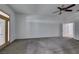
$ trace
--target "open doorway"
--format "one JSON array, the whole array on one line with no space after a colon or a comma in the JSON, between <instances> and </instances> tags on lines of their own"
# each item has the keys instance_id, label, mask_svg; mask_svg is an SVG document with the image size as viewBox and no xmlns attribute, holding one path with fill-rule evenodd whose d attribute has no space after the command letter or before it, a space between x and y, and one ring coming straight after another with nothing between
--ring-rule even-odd
<instances>
[{"instance_id":1,"label":"open doorway","mask_svg":"<svg viewBox=\"0 0 79 59\"><path fill-rule=\"evenodd\" d=\"M63 25L63 37L68 37L73 38L74 36L74 23L66 23L64 24Z\"/></svg>"},{"instance_id":2,"label":"open doorway","mask_svg":"<svg viewBox=\"0 0 79 59\"><path fill-rule=\"evenodd\" d=\"M0 11L0 48L2 48L6 46L9 42L9 17L5 12L1 11Z\"/></svg>"}]
</instances>

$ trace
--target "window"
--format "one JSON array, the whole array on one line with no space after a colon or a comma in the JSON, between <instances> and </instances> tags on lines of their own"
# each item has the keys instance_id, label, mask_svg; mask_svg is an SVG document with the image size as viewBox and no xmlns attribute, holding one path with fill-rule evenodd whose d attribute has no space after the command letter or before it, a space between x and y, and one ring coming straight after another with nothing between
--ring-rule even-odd
<instances>
[{"instance_id":1,"label":"window","mask_svg":"<svg viewBox=\"0 0 79 59\"><path fill-rule=\"evenodd\" d=\"M0 46L4 44L5 42L5 20L0 19Z\"/></svg>"},{"instance_id":2,"label":"window","mask_svg":"<svg viewBox=\"0 0 79 59\"><path fill-rule=\"evenodd\" d=\"M63 37L72 37L73 39L74 35L74 23L65 23L67 24L63 24Z\"/></svg>"},{"instance_id":3,"label":"window","mask_svg":"<svg viewBox=\"0 0 79 59\"><path fill-rule=\"evenodd\" d=\"M6 46L9 42L9 18L8 14L4 13L6 12L0 11L0 46Z\"/></svg>"}]
</instances>

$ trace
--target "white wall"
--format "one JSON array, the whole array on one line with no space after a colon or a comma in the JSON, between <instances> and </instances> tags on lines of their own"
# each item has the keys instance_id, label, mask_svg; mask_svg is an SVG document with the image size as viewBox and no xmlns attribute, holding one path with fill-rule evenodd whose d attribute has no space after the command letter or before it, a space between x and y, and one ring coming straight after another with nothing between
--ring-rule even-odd
<instances>
[{"instance_id":1,"label":"white wall","mask_svg":"<svg viewBox=\"0 0 79 59\"><path fill-rule=\"evenodd\" d=\"M53 22L49 20L48 21L46 20L40 19L36 16L28 15L23 15L17 14L16 17L16 32L15 30L16 34L16 39L22 39L29 38L33 38L46 37L53 37L60 36L60 25L55 22Z\"/></svg>"},{"instance_id":2,"label":"white wall","mask_svg":"<svg viewBox=\"0 0 79 59\"><path fill-rule=\"evenodd\" d=\"M79 40L79 21L74 22L75 24L75 39Z\"/></svg>"},{"instance_id":3,"label":"white wall","mask_svg":"<svg viewBox=\"0 0 79 59\"><path fill-rule=\"evenodd\" d=\"M9 14L10 18L10 42L12 42L15 38L15 15L13 11L6 5L0 4L0 9Z\"/></svg>"}]
</instances>

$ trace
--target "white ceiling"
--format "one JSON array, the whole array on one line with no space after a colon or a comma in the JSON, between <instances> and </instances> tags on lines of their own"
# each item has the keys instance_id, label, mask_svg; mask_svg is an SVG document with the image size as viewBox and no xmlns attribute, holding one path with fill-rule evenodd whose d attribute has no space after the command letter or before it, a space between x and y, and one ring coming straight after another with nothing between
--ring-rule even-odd
<instances>
[{"instance_id":1,"label":"white ceiling","mask_svg":"<svg viewBox=\"0 0 79 59\"><path fill-rule=\"evenodd\" d=\"M79 5L77 5L71 8L72 10L73 8L73 12L65 12L63 11L61 15L58 15L58 13L54 14L53 12L59 10L56 8L62 5L60 4L11 4L10 6L16 13L29 14L33 15L37 15L42 16L40 17L47 19L45 18L52 19L53 17L57 18L58 16L58 20L60 18L61 20L61 17L64 21L64 18L68 18L70 16L75 14L73 13L77 13L76 10L79 10ZM64 5L67 6L68 6L68 4Z\"/></svg>"}]
</instances>

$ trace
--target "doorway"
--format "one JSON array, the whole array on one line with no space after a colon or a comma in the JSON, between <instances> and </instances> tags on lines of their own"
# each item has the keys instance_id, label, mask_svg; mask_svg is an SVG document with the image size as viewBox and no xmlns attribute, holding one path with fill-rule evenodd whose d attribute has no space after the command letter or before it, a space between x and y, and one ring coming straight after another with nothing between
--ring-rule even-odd
<instances>
[{"instance_id":1,"label":"doorway","mask_svg":"<svg viewBox=\"0 0 79 59\"><path fill-rule=\"evenodd\" d=\"M9 45L9 17L5 12L1 11L0 12L0 48L2 48L6 46L8 43Z\"/></svg>"},{"instance_id":2,"label":"doorway","mask_svg":"<svg viewBox=\"0 0 79 59\"><path fill-rule=\"evenodd\" d=\"M63 37L68 37L73 38L74 36L74 23L66 23L64 24L63 25Z\"/></svg>"}]
</instances>

